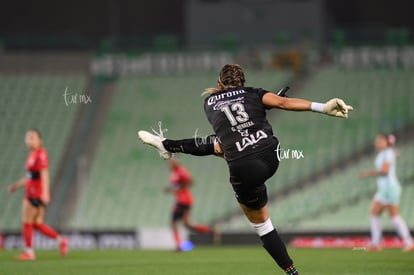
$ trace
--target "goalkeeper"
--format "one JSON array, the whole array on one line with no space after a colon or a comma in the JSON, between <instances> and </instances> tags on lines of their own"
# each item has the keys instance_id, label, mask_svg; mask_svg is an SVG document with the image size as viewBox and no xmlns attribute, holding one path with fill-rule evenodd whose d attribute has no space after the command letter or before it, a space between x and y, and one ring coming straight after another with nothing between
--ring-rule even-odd
<instances>
[{"instance_id":1,"label":"goalkeeper","mask_svg":"<svg viewBox=\"0 0 414 275\"><path fill-rule=\"evenodd\" d=\"M271 222L267 206L268 200L265 181L274 175L279 165L276 150L279 142L273 134L273 130L266 117L266 110L273 108L295 111L312 111L347 119L349 111L354 109L350 106L345 104L343 100L335 98L330 100L326 103L317 103L301 99L285 98L259 88L245 87L245 76L242 68L236 64L228 64L223 66L220 72L216 88L207 88L203 94L207 95L204 104L204 109L208 120L212 126L215 134L206 139L195 139L173 140L165 139L160 124L160 132L155 135L145 131L139 131L138 136L143 142L156 148L164 159L170 158L172 153L183 153L201 156L206 155L216 155L224 157L228 165L230 176L230 181L241 208L251 225L262 240L264 248L286 274L295 275L299 274L286 249L285 245Z\"/></svg>"}]
</instances>

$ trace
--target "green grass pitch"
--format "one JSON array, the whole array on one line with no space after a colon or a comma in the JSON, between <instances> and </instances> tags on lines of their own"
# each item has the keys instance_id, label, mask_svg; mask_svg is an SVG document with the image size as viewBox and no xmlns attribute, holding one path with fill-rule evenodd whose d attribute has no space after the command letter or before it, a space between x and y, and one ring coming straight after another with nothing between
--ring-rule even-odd
<instances>
[{"instance_id":1,"label":"green grass pitch","mask_svg":"<svg viewBox=\"0 0 414 275\"><path fill-rule=\"evenodd\" d=\"M37 251L37 261L27 262L20 262L12 258L20 251L0 251L0 275L95 275L113 274L117 275L148 274L178 275L209 274L253 275L284 274L281 270L277 268L271 259L262 248L258 247L196 247L193 251L178 253L167 251L115 250L71 251L67 258L61 258L56 251ZM344 249L297 249L291 248L289 250L301 274L309 275L338 274L414 274L414 253L403 253L399 250L393 249L372 253L360 250Z\"/></svg>"}]
</instances>

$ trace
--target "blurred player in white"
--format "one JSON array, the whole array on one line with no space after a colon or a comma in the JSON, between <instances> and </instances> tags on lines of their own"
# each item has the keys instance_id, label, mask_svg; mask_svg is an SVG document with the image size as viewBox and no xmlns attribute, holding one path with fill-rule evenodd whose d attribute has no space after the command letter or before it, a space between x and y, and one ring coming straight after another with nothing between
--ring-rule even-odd
<instances>
[{"instance_id":1,"label":"blurred player in white","mask_svg":"<svg viewBox=\"0 0 414 275\"><path fill-rule=\"evenodd\" d=\"M376 177L377 181L377 191L374 196L370 211L371 233L371 251L381 251L382 231L380 221L380 216L384 210L387 210L392 222L398 233L402 238L404 242L403 252L408 252L414 250L414 244L406 223L399 213L399 204L401 192L401 187L396 174L396 152L392 147L395 142L395 137L392 135L388 136L380 133L375 140L375 146L378 154L375 160L375 169L361 172L360 175L361 178Z\"/></svg>"}]
</instances>

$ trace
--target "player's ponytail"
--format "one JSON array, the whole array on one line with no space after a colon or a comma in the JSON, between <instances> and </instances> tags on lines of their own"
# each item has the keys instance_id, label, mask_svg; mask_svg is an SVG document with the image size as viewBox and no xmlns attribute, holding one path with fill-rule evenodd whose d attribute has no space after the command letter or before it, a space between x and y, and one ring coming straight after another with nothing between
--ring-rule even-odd
<instances>
[{"instance_id":1,"label":"player's ponytail","mask_svg":"<svg viewBox=\"0 0 414 275\"><path fill-rule=\"evenodd\" d=\"M228 64L224 65L220 73L219 78L219 82L224 89L242 87L244 87L245 79L245 77L243 69L237 64Z\"/></svg>"},{"instance_id":2,"label":"player's ponytail","mask_svg":"<svg viewBox=\"0 0 414 275\"><path fill-rule=\"evenodd\" d=\"M242 67L237 64L227 64L222 67L222 68L219 75L218 82L218 83L221 88L206 88L202 94L203 95L217 92L223 89L228 89L233 88L244 87L245 81L245 76Z\"/></svg>"}]
</instances>

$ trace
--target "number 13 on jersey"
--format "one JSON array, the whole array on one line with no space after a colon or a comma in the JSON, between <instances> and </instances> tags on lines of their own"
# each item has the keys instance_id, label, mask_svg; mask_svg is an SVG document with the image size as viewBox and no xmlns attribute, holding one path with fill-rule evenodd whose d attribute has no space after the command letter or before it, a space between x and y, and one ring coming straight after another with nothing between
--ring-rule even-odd
<instances>
[{"instance_id":1,"label":"number 13 on jersey","mask_svg":"<svg viewBox=\"0 0 414 275\"><path fill-rule=\"evenodd\" d=\"M231 126L235 126L239 123L243 123L248 121L249 120L249 116L245 110L244 106L242 103L238 102L231 105L227 105L221 108L221 111L224 112L231 125Z\"/></svg>"}]
</instances>

